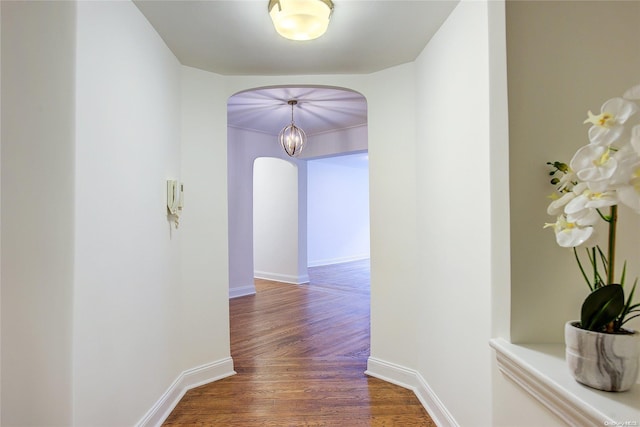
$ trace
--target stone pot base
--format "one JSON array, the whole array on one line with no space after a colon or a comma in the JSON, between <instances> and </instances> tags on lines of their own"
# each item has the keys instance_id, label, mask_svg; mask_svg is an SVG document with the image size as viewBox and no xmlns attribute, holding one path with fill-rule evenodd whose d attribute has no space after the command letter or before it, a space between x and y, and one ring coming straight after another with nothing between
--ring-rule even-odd
<instances>
[{"instance_id":1,"label":"stone pot base","mask_svg":"<svg viewBox=\"0 0 640 427\"><path fill-rule=\"evenodd\" d=\"M611 334L589 331L577 327L578 321L566 322L565 329L566 358L569 369L576 380L585 385L599 390L619 392L628 390L637 381L640 352L640 334L634 331L629 334Z\"/></svg>"}]
</instances>

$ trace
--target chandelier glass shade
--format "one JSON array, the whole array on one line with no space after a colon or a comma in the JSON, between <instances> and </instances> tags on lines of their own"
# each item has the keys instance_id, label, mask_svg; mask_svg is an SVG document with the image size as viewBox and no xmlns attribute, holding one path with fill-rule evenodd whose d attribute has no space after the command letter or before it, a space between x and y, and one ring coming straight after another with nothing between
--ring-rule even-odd
<instances>
[{"instance_id":1,"label":"chandelier glass shade","mask_svg":"<svg viewBox=\"0 0 640 427\"><path fill-rule=\"evenodd\" d=\"M294 124L293 113L293 107L298 103L294 100L287 101L291 108L291 123L282 129L279 135L279 142L289 157L297 157L302 151L306 142L306 136L305 132Z\"/></svg>"},{"instance_id":2,"label":"chandelier glass shade","mask_svg":"<svg viewBox=\"0 0 640 427\"><path fill-rule=\"evenodd\" d=\"M332 0L269 0L268 10L276 30L282 37L292 40L303 41L318 38L326 32L333 9L333 4Z\"/></svg>"}]
</instances>

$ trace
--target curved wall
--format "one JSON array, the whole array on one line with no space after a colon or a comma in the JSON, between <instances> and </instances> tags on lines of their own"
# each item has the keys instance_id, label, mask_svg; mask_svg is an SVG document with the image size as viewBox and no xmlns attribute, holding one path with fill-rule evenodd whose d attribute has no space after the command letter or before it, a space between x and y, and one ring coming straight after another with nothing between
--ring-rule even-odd
<instances>
[{"instance_id":1,"label":"curved wall","mask_svg":"<svg viewBox=\"0 0 640 427\"><path fill-rule=\"evenodd\" d=\"M255 160L253 170L253 245L254 277L296 284L308 282L306 271L306 250L299 245L306 245L306 208L299 203L300 198L304 199L306 186L299 190L299 175L297 165L288 161L276 158L261 157Z\"/></svg>"}]
</instances>

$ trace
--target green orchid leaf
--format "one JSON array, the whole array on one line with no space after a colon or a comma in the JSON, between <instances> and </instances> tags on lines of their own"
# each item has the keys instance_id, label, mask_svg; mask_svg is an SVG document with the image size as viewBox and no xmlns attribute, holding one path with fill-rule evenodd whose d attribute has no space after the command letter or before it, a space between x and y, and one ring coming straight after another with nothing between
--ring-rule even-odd
<instances>
[{"instance_id":1,"label":"green orchid leaf","mask_svg":"<svg viewBox=\"0 0 640 427\"><path fill-rule=\"evenodd\" d=\"M635 314L637 315L634 315L630 317L625 318L621 323L620 326L624 325L626 322L637 317L640 317L640 314Z\"/></svg>"},{"instance_id":2,"label":"green orchid leaf","mask_svg":"<svg viewBox=\"0 0 640 427\"><path fill-rule=\"evenodd\" d=\"M608 324L617 319L619 315L625 308L624 294L622 286L615 284L605 286L601 287L589 294L582 305L581 316L581 325L583 329L594 331L600 331Z\"/></svg>"},{"instance_id":3,"label":"green orchid leaf","mask_svg":"<svg viewBox=\"0 0 640 427\"><path fill-rule=\"evenodd\" d=\"M604 271L604 276L608 276L609 265L609 261L599 246L596 246L596 248L600 257L601 261ZM596 262L598 261L593 261ZM612 283L607 283L610 284Z\"/></svg>"},{"instance_id":4,"label":"green orchid leaf","mask_svg":"<svg viewBox=\"0 0 640 427\"><path fill-rule=\"evenodd\" d=\"M598 264L596 254L596 250L600 255L606 275L606 268L607 264L606 259L603 254L599 246L591 247L591 254L587 248L586 251L593 270L594 277L593 278L593 285L590 287L592 291L601 287L604 286L604 282L598 270Z\"/></svg>"},{"instance_id":5,"label":"green orchid leaf","mask_svg":"<svg viewBox=\"0 0 640 427\"><path fill-rule=\"evenodd\" d=\"M638 280L636 279L630 293L622 313L623 315L628 312L632 309L637 308L635 307L639 305L638 304L632 305L632 302L634 294L636 289L637 283ZM625 268L626 266L626 261L625 263Z\"/></svg>"},{"instance_id":6,"label":"green orchid leaf","mask_svg":"<svg viewBox=\"0 0 640 427\"><path fill-rule=\"evenodd\" d=\"M592 285L584 269L580 260L576 247L573 247L574 256L578 265L579 268L586 282L589 287L590 291L594 290Z\"/></svg>"}]
</instances>

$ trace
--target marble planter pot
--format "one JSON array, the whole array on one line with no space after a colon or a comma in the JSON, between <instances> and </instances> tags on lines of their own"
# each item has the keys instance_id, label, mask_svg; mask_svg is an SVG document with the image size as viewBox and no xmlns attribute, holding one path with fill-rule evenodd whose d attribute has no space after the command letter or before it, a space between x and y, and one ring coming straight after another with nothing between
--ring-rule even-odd
<instances>
[{"instance_id":1,"label":"marble planter pot","mask_svg":"<svg viewBox=\"0 0 640 427\"><path fill-rule=\"evenodd\" d=\"M570 371L576 380L581 383L593 388L606 391L626 391L637 382L640 352L640 334L635 332L628 334L611 334L589 331L576 327L577 321L566 322L565 329L566 359Z\"/></svg>"}]
</instances>

